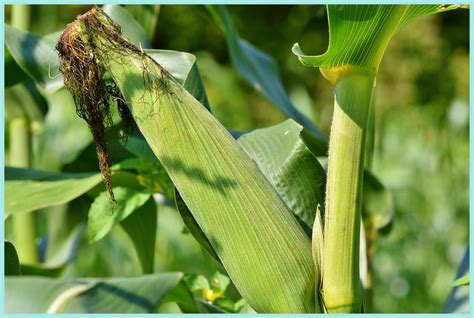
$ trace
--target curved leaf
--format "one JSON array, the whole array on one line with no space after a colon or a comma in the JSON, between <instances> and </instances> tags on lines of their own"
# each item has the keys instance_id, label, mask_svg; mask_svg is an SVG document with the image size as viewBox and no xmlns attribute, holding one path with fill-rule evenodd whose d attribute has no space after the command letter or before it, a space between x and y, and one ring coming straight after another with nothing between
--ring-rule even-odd
<instances>
[{"instance_id":1,"label":"curved leaf","mask_svg":"<svg viewBox=\"0 0 474 318\"><path fill-rule=\"evenodd\" d=\"M293 47L293 53L297 55L302 63L307 66L312 66L324 68L332 68L341 67L349 65L369 69L371 72L376 70L382 57L382 55L391 36L395 31L401 19L407 10L409 6L395 5L327 5L329 25L329 33L330 35L328 49L324 54L316 56L309 56L304 54L297 43Z\"/></svg>"},{"instance_id":2,"label":"curved leaf","mask_svg":"<svg viewBox=\"0 0 474 318\"><path fill-rule=\"evenodd\" d=\"M165 296L170 291L182 280L183 273L167 273L126 278L110 278L102 279L82 278L63 280L35 277L14 277L5 279L5 310L9 313L53 313L57 312L70 313L151 313Z\"/></svg>"},{"instance_id":3,"label":"curved leaf","mask_svg":"<svg viewBox=\"0 0 474 318\"><path fill-rule=\"evenodd\" d=\"M314 222L317 205L323 206L324 200L326 173L318 161L307 148L300 137L303 127L290 119L280 124L267 128L256 130L243 135L237 141L250 157L255 161L262 172L272 184L292 212L300 218L311 228Z\"/></svg>"},{"instance_id":4,"label":"curved leaf","mask_svg":"<svg viewBox=\"0 0 474 318\"><path fill-rule=\"evenodd\" d=\"M271 57L258 49L246 41L240 38L225 7L221 6L212 6L208 7L214 18L214 19L224 32L229 52L232 62L241 75L286 115L302 125L319 141L321 153L325 152L327 139L321 131L293 105L284 88L278 75L277 65Z\"/></svg>"},{"instance_id":5,"label":"curved leaf","mask_svg":"<svg viewBox=\"0 0 474 318\"><path fill-rule=\"evenodd\" d=\"M126 9L119 5L115 4L108 4L101 7L105 12L121 26L122 31L123 35L129 39L133 44L144 49L149 49L151 46L149 39L143 28L133 17Z\"/></svg>"},{"instance_id":6,"label":"curved leaf","mask_svg":"<svg viewBox=\"0 0 474 318\"><path fill-rule=\"evenodd\" d=\"M127 233L135 246L144 274L152 273L154 268L155 246L156 242L157 220L157 207L153 198L149 198L147 202L122 221L121 225Z\"/></svg>"},{"instance_id":7,"label":"curved leaf","mask_svg":"<svg viewBox=\"0 0 474 318\"><path fill-rule=\"evenodd\" d=\"M405 25L422 16L457 8L459 5L446 6L442 5L327 5L330 35L328 49L324 54L313 56L304 54L297 42L292 48L293 52L305 66L320 67L328 80L333 83L346 71L346 67L351 66L365 69L372 72L376 71L387 45L393 34ZM323 69L333 69L328 71Z\"/></svg>"},{"instance_id":8,"label":"curved leaf","mask_svg":"<svg viewBox=\"0 0 474 318\"><path fill-rule=\"evenodd\" d=\"M150 198L151 194L150 192L137 191L130 188L118 187L113 188L117 206L113 207L107 191L101 192L91 205L88 216L88 226L89 242L91 243L101 239L111 230L113 226L126 218L138 208L142 206Z\"/></svg>"},{"instance_id":9,"label":"curved leaf","mask_svg":"<svg viewBox=\"0 0 474 318\"><path fill-rule=\"evenodd\" d=\"M20 264L19 260L18 255L14 246L11 242L5 240L4 245L5 269L5 276L16 276L21 274Z\"/></svg>"},{"instance_id":10,"label":"curved leaf","mask_svg":"<svg viewBox=\"0 0 474 318\"><path fill-rule=\"evenodd\" d=\"M179 194L179 193L175 188L175 204L177 209L180 214L183 221L187 228L193 236L204 249L216 260L220 263L220 259L209 240L203 232L193 215Z\"/></svg>"},{"instance_id":11,"label":"curved leaf","mask_svg":"<svg viewBox=\"0 0 474 318\"><path fill-rule=\"evenodd\" d=\"M5 218L14 213L30 212L42 208L66 203L83 194L98 184L102 181L102 176L97 173L61 173L45 172L37 170L5 167Z\"/></svg>"},{"instance_id":12,"label":"curved leaf","mask_svg":"<svg viewBox=\"0 0 474 318\"><path fill-rule=\"evenodd\" d=\"M6 24L5 27L5 42L14 59L22 69L28 75L47 92L51 92L56 90L63 85L63 79L59 71L58 59L54 48L59 37L59 33L55 33L44 37L40 37L29 32L23 31Z\"/></svg>"},{"instance_id":13,"label":"curved leaf","mask_svg":"<svg viewBox=\"0 0 474 318\"><path fill-rule=\"evenodd\" d=\"M4 52L5 56L4 56L5 78L5 88L12 86L27 80L29 77L16 62L13 58L10 52L5 45Z\"/></svg>"}]
</instances>

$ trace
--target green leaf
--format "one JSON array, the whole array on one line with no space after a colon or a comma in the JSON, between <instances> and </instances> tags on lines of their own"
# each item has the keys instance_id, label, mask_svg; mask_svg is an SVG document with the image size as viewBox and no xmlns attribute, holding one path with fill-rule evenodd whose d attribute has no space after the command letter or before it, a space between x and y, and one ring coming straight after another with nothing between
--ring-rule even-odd
<instances>
[{"instance_id":1,"label":"green leaf","mask_svg":"<svg viewBox=\"0 0 474 318\"><path fill-rule=\"evenodd\" d=\"M70 163L91 143L92 139L88 126L84 120L78 120L75 106L71 95L66 89L62 88L56 91L45 95L48 105L48 111L45 117L43 129L39 135L35 138L35 154L34 159L37 165L44 168L46 167L50 170L59 170L65 164Z\"/></svg>"},{"instance_id":2,"label":"green leaf","mask_svg":"<svg viewBox=\"0 0 474 318\"><path fill-rule=\"evenodd\" d=\"M44 313L48 312L79 313L151 313L167 293L175 287L182 279L183 273L168 273L126 278L111 278L103 279L81 278L63 280L35 277L6 277L5 282L5 308L7 313Z\"/></svg>"},{"instance_id":3,"label":"green leaf","mask_svg":"<svg viewBox=\"0 0 474 318\"><path fill-rule=\"evenodd\" d=\"M292 212L300 218L311 228L315 219L316 207L324 205L325 182L326 175L324 170L318 161L307 148L300 137L303 127L290 119L282 123L268 128L259 129L243 135L237 140L251 158L255 161L262 172L272 184Z\"/></svg>"},{"instance_id":4,"label":"green leaf","mask_svg":"<svg viewBox=\"0 0 474 318\"><path fill-rule=\"evenodd\" d=\"M5 90L5 103L6 119L12 119L16 117L25 115L28 118L32 133L36 134L42 130L44 126L44 117L41 109L42 105L45 101L38 93L34 85L29 85L21 84L10 87Z\"/></svg>"},{"instance_id":5,"label":"green leaf","mask_svg":"<svg viewBox=\"0 0 474 318\"><path fill-rule=\"evenodd\" d=\"M469 273L468 273L463 276L455 280L452 284L453 287L469 285L470 283L470 278Z\"/></svg>"},{"instance_id":6,"label":"green leaf","mask_svg":"<svg viewBox=\"0 0 474 318\"><path fill-rule=\"evenodd\" d=\"M197 291L201 291L201 290L206 288L210 289L211 287L207 278L202 275L192 274L186 274L184 278L184 280L189 287L190 290L194 292Z\"/></svg>"},{"instance_id":7,"label":"green leaf","mask_svg":"<svg viewBox=\"0 0 474 318\"><path fill-rule=\"evenodd\" d=\"M231 283L229 277L217 271L211 278L211 281L210 279L212 289L218 291L226 291L227 288L230 284Z\"/></svg>"},{"instance_id":8,"label":"green leaf","mask_svg":"<svg viewBox=\"0 0 474 318\"><path fill-rule=\"evenodd\" d=\"M93 202L89 211L88 218L88 226L89 242L91 243L101 239L113 228L113 226L123 220L138 208L145 204L152 194L149 192L137 191L130 188L118 187L113 188L117 206L113 207L107 191L101 192L99 196Z\"/></svg>"},{"instance_id":9,"label":"green leaf","mask_svg":"<svg viewBox=\"0 0 474 318\"><path fill-rule=\"evenodd\" d=\"M440 5L437 4L433 5L410 5L409 7L403 16L397 28L400 29L406 25L416 20L421 17L442 12L448 11L464 7L461 5Z\"/></svg>"},{"instance_id":10,"label":"green leaf","mask_svg":"<svg viewBox=\"0 0 474 318\"><path fill-rule=\"evenodd\" d=\"M59 33L55 33L42 37L6 25L5 36L5 41L14 59L30 77L38 83L46 92L51 93L63 87L63 78L59 71L59 65L58 58L55 46L59 37ZM141 28L128 12L119 6L115 5L107 5L107 9L120 18L119 23L124 31L127 31L135 43L142 43L142 48L146 50L144 51L164 67L179 81L184 85L184 87L204 105L209 108L208 101L200 75L195 56L188 53L169 50L155 50L148 49L149 43L143 31L135 28Z\"/></svg>"},{"instance_id":11,"label":"green leaf","mask_svg":"<svg viewBox=\"0 0 474 318\"><path fill-rule=\"evenodd\" d=\"M155 247L156 241L157 219L157 207L153 198L149 198L144 205L136 209L136 211L130 215L121 222L121 225L130 237L138 254L144 274L152 273L154 268Z\"/></svg>"},{"instance_id":12,"label":"green leaf","mask_svg":"<svg viewBox=\"0 0 474 318\"><path fill-rule=\"evenodd\" d=\"M52 92L63 86L63 79L59 71L59 67L57 55L54 48L59 38L59 33L55 33L44 37L40 37L32 33L20 30L6 24L5 27L5 42L14 59L23 70L28 75L47 92Z\"/></svg>"},{"instance_id":13,"label":"green leaf","mask_svg":"<svg viewBox=\"0 0 474 318\"><path fill-rule=\"evenodd\" d=\"M151 46L149 39L143 28L133 17L126 9L119 5L113 4L105 5L102 8L110 17L120 25L124 36L128 39L135 45L144 49L149 49Z\"/></svg>"},{"instance_id":14,"label":"green leaf","mask_svg":"<svg viewBox=\"0 0 474 318\"><path fill-rule=\"evenodd\" d=\"M50 266L41 264L33 264L35 265L27 264L22 264L21 267L22 276L34 276L55 277L59 277L63 272L65 267L63 263L63 265L54 266Z\"/></svg>"},{"instance_id":15,"label":"green leaf","mask_svg":"<svg viewBox=\"0 0 474 318\"><path fill-rule=\"evenodd\" d=\"M254 309L260 312L315 312L314 281L318 276L312 264L310 242L291 212L258 168L227 131L203 106L166 72L148 57L124 47L117 50L102 44L108 40L86 20L92 16L99 17L99 21L106 23L99 10L94 9L71 26L84 35L90 34L104 66L115 81L128 105L137 124L153 151L169 174L174 184L221 260L238 290ZM103 25L109 32L114 29L109 25ZM149 75L154 81L146 81ZM144 71L148 76L144 78Z\"/></svg>"},{"instance_id":16,"label":"green leaf","mask_svg":"<svg viewBox=\"0 0 474 318\"><path fill-rule=\"evenodd\" d=\"M200 312L196 300L193 295L190 289L183 279L179 284L177 284L175 288L168 292L166 296L161 300L161 304L169 302L176 302L179 307L183 313L193 313Z\"/></svg>"},{"instance_id":17,"label":"green leaf","mask_svg":"<svg viewBox=\"0 0 474 318\"><path fill-rule=\"evenodd\" d=\"M20 264L19 260L18 255L14 246L11 242L5 240L4 245L5 269L5 276L17 276L21 274Z\"/></svg>"},{"instance_id":18,"label":"green leaf","mask_svg":"<svg viewBox=\"0 0 474 318\"><path fill-rule=\"evenodd\" d=\"M371 72L376 72L389 40L398 29L419 17L456 8L458 6L428 5L327 5L329 25L329 43L327 51L323 54L315 56L305 55L297 43L293 46L293 52L305 66L321 67L323 74L333 85L347 71L349 66L365 69Z\"/></svg>"},{"instance_id":19,"label":"green leaf","mask_svg":"<svg viewBox=\"0 0 474 318\"><path fill-rule=\"evenodd\" d=\"M83 194L101 182L102 178L100 174L96 173L61 173L45 172L37 170L5 167L5 218L14 213L30 212L42 208L66 203Z\"/></svg>"},{"instance_id":20,"label":"green leaf","mask_svg":"<svg viewBox=\"0 0 474 318\"><path fill-rule=\"evenodd\" d=\"M277 65L271 57L258 49L246 41L240 38L228 12L224 6L210 6L208 8L217 24L221 27L225 35L228 49L232 62L241 75L286 115L302 125L319 141L320 147L320 151L325 152L327 139L310 120L306 117L293 105L284 88L278 75Z\"/></svg>"},{"instance_id":21,"label":"green leaf","mask_svg":"<svg viewBox=\"0 0 474 318\"><path fill-rule=\"evenodd\" d=\"M189 53L169 50L146 50L145 52L158 63L164 67L169 73L181 83L186 90L208 109L210 109L209 104L203 83L200 75L195 56Z\"/></svg>"},{"instance_id":22,"label":"green leaf","mask_svg":"<svg viewBox=\"0 0 474 318\"><path fill-rule=\"evenodd\" d=\"M21 68L16 62L13 58L10 52L6 46L4 48L4 54L5 54L4 58L5 74L8 74L5 77L5 88L12 86L25 81L30 78Z\"/></svg>"},{"instance_id":23,"label":"green leaf","mask_svg":"<svg viewBox=\"0 0 474 318\"><path fill-rule=\"evenodd\" d=\"M253 131L240 136L238 142L246 152L257 164L260 170L270 182L292 212L306 224L305 228L310 230L313 226L317 206L324 206L325 180L325 171L300 138L303 127L290 119L282 123L271 127ZM177 193L176 200L176 205L186 226L203 248L211 254L216 260L220 261L209 241L205 236L191 213ZM304 175L300 171L305 171Z\"/></svg>"},{"instance_id":24,"label":"green leaf","mask_svg":"<svg viewBox=\"0 0 474 318\"><path fill-rule=\"evenodd\" d=\"M141 26L144 30L149 40L152 41L154 38L157 27L158 20L160 9L160 5L135 5L125 5L125 8L134 18Z\"/></svg>"},{"instance_id":25,"label":"green leaf","mask_svg":"<svg viewBox=\"0 0 474 318\"><path fill-rule=\"evenodd\" d=\"M463 285L459 285L452 288L443 311L445 313L470 313L469 304L470 294L470 290L469 286ZM469 262L470 250L468 245L465 251L464 257L460 263L456 277L459 278L463 278L469 275Z\"/></svg>"},{"instance_id":26,"label":"green leaf","mask_svg":"<svg viewBox=\"0 0 474 318\"><path fill-rule=\"evenodd\" d=\"M192 213L186 205L186 204L181 197L178 191L175 188L175 204L177 209L180 214L183 221L189 231L202 247L216 260L220 263L220 259L209 240L203 232Z\"/></svg>"},{"instance_id":27,"label":"green leaf","mask_svg":"<svg viewBox=\"0 0 474 318\"><path fill-rule=\"evenodd\" d=\"M198 300L198 303L204 308L205 312L212 313L222 314L223 312L224 314L227 312L222 309L218 307L207 301L203 300Z\"/></svg>"}]
</instances>

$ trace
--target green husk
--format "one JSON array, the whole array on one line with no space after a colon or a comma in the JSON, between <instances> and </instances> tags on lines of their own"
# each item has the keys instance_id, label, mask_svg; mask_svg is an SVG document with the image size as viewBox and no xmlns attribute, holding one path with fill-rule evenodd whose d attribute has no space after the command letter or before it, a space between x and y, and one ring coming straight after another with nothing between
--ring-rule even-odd
<instances>
[{"instance_id":1,"label":"green husk","mask_svg":"<svg viewBox=\"0 0 474 318\"><path fill-rule=\"evenodd\" d=\"M66 85L73 95L79 108L87 113L107 111L105 99L115 99L126 104L133 118L155 154L167 171L179 193L216 252L240 293L257 312L276 313L304 313L319 312L319 305L315 303L315 281L319 281L319 274L312 264L310 242L292 214L276 192L251 160L222 125L164 69L138 48L134 46L121 36L119 27L96 7L67 26L58 45ZM114 83L108 84L103 81L105 71L111 75ZM111 94L107 84L119 89ZM98 78L102 83L97 84L90 81ZM91 86L85 89L78 84Z\"/></svg>"}]
</instances>

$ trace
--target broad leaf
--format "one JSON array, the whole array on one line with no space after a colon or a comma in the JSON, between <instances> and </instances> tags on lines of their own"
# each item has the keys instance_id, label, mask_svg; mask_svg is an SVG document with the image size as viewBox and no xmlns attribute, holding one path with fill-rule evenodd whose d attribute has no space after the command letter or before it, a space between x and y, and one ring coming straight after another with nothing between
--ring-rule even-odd
<instances>
[{"instance_id":1,"label":"broad leaf","mask_svg":"<svg viewBox=\"0 0 474 318\"><path fill-rule=\"evenodd\" d=\"M5 218L14 213L30 212L42 208L66 203L83 194L101 182L102 178L100 174L96 173L58 173L46 172L30 169L26 169L7 167L5 169Z\"/></svg>"},{"instance_id":2,"label":"broad leaf","mask_svg":"<svg viewBox=\"0 0 474 318\"><path fill-rule=\"evenodd\" d=\"M460 8L466 8L462 5L441 5L435 4L433 5L410 5L409 7L403 16L398 26L398 30L399 29L421 17L442 12L443 12Z\"/></svg>"},{"instance_id":3,"label":"broad leaf","mask_svg":"<svg viewBox=\"0 0 474 318\"><path fill-rule=\"evenodd\" d=\"M149 39L143 28L126 9L119 5L113 4L103 5L102 9L115 21L120 25L124 36L128 38L133 44L144 49L149 49L151 46Z\"/></svg>"},{"instance_id":4,"label":"broad leaf","mask_svg":"<svg viewBox=\"0 0 474 318\"><path fill-rule=\"evenodd\" d=\"M32 133L36 134L42 130L44 126L44 117L41 109L45 106L45 101L37 91L32 81L10 87L5 90L5 103L6 119L12 119L18 116L26 116L29 121Z\"/></svg>"},{"instance_id":5,"label":"broad leaf","mask_svg":"<svg viewBox=\"0 0 474 318\"><path fill-rule=\"evenodd\" d=\"M241 136L238 141L250 157L255 161L262 172L272 184L292 212L300 218L311 228L315 219L316 207L324 205L325 182L325 171L317 160L307 148L300 137L303 127L290 119L282 123L268 128L256 130Z\"/></svg>"},{"instance_id":6,"label":"broad leaf","mask_svg":"<svg viewBox=\"0 0 474 318\"><path fill-rule=\"evenodd\" d=\"M190 289L183 279L179 284L177 284L175 288L168 292L166 296L161 300L161 304L169 302L176 302L179 307L183 313L195 313L200 311L196 301Z\"/></svg>"},{"instance_id":7,"label":"broad leaf","mask_svg":"<svg viewBox=\"0 0 474 318\"><path fill-rule=\"evenodd\" d=\"M219 262L221 262L218 255L214 249L211 243L202 230L196 220L177 190L175 190L175 204L177 209L180 214L183 221L189 231L198 242L213 258Z\"/></svg>"},{"instance_id":8,"label":"broad leaf","mask_svg":"<svg viewBox=\"0 0 474 318\"><path fill-rule=\"evenodd\" d=\"M146 50L146 53L158 63L164 67L171 75L178 80L188 92L192 95L203 105L208 109L210 108L206 93L202 81L196 61L196 57L189 53L167 50L156 50Z\"/></svg>"},{"instance_id":9,"label":"broad leaf","mask_svg":"<svg viewBox=\"0 0 474 318\"><path fill-rule=\"evenodd\" d=\"M154 268L155 246L156 241L157 219L157 207L153 198L149 198L147 202L122 221L121 225L130 237L134 245L139 257L144 274L152 273Z\"/></svg>"},{"instance_id":10,"label":"broad leaf","mask_svg":"<svg viewBox=\"0 0 474 318\"><path fill-rule=\"evenodd\" d=\"M5 27L5 42L14 59L23 70L27 74L46 91L50 92L54 91L63 85L63 80L59 70L59 66L57 56L54 48L59 37L59 33L55 33L44 37L40 37L31 33L17 29L6 24Z\"/></svg>"},{"instance_id":11,"label":"broad leaf","mask_svg":"<svg viewBox=\"0 0 474 318\"><path fill-rule=\"evenodd\" d=\"M4 59L5 75L6 73L5 80L5 88L12 86L30 79L30 78L21 68L16 62L13 58L10 52L6 46L4 48Z\"/></svg>"},{"instance_id":12,"label":"broad leaf","mask_svg":"<svg viewBox=\"0 0 474 318\"><path fill-rule=\"evenodd\" d=\"M126 278L112 278L102 279L82 278L63 280L35 277L14 277L5 279L5 308L8 313L92 313L151 313L165 296L170 291L181 281L183 273L167 273Z\"/></svg>"},{"instance_id":13,"label":"broad leaf","mask_svg":"<svg viewBox=\"0 0 474 318\"><path fill-rule=\"evenodd\" d=\"M143 28L149 40L152 41L154 37L156 31L160 9L160 5L146 5L144 4L140 5L136 5L130 4L132 5L125 5L125 8Z\"/></svg>"},{"instance_id":14,"label":"broad leaf","mask_svg":"<svg viewBox=\"0 0 474 318\"><path fill-rule=\"evenodd\" d=\"M95 8L70 26L83 35L90 34L95 48L86 47L85 50L96 50L102 58L100 62L110 73L127 103L138 126L154 152L167 171L180 194L211 243L239 291L256 310L262 312L315 312L314 291L315 270L312 264L309 240L288 208L252 160L248 157L222 125L172 77L147 56L125 47L111 50L104 41L114 40L106 37L87 20L96 18L106 25L101 26L113 32L114 28L106 22L100 10ZM150 75L154 81L147 81Z\"/></svg>"},{"instance_id":15,"label":"broad leaf","mask_svg":"<svg viewBox=\"0 0 474 318\"><path fill-rule=\"evenodd\" d=\"M232 62L241 75L286 115L302 125L318 140L319 150L324 154L326 147L326 138L313 123L296 108L291 101L284 88L278 75L277 65L271 57L239 37L238 33L234 26L230 16L225 7L221 6L210 6L209 9L215 20L223 31L226 39L228 49Z\"/></svg>"},{"instance_id":16,"label":"broad leaf","mask_svg":"<svg viewBox=\"0 0 474 318\"><path fill-rule=\"evenodd\" d=\"M102 192L94 201L91 206L88 216L88 226L89 242L91 243L101 239L111 230L113 226L123 220L138 208L142 206L151 196L150 192L137 191L131 188L115 187L113 189L116 201L116 205L114 208L107 191Z\"/></svg>"},{"instance_id":17,"label":"broad leaf","mask_svg":"<svg viewBox=\"0 0 474 318\"><path fill-rule=\"evenodd\" d=\"M44 95L48 103L48 111L45 117L43 129L40 134L35 137L35 154L34 159L37 165L44 169L53 170L58 170L65 164L72 162L79 154L83 150L91 143L92 139L87 124L82 120L78 120L74 102L69 92L66 89L62 88L54 92Z\"/></svg>"},{"instance_id":18,"label":"broad leaf","mask_svg":"<svg viewBox=\"0 0 474 318\"><path fill-rule=\"evenodd\" d=\"M376 72L387 45L392 36L399 28L421 16L456 8L458 6L426 5L327 5L330 38L327 51L323 54L315 56L304 55L297 42L293 47L293 53L298 56L301 62L307 66L321 67L326 78L334 84L346 71L348 66L365 69L371 72Z\"/></svg>"},{"instance_id":19,"label":"broad leaf","mask_svg":"<svg viewBox=\"0 0 474 318\"><path fill-rule=\"evenodd\" d=\"M252 131L239 137L238 142L246 152L257 164L260 170L271 183L280 196L295 215L305 223L304 229L311 231L315 217L317 205L323 206L325 186L325 171L317 160L307 148L300 137L302 126L290 119L282 123L271 127ZM205 250L209 252L216 260L220 261L214 250L191 213L177 193L176 198L176 205L184 222L192 234Z\"/></svg>"}]
</instances>

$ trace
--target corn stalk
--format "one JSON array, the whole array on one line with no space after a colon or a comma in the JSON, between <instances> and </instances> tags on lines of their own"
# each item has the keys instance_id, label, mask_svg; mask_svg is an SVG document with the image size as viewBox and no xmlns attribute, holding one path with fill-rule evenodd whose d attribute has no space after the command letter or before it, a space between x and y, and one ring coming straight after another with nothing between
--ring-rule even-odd
<instances>
[{"instance_id":1,"label":"corn stalk","mask_svg":"<svg viewBox=\"0 0 474 318\"><path fill-rule=\"evenodd\" d=\"M329 143L328 174L327 179L322 251L313 251L313 255L321 255L322 271L322 286L320 292L324 310L330 313L353 313L362 311L362 290L359 277L359 254L361 213L365 143L371 109L373 91L380 62L390 39L396 31L419 16L455 8L457 6L417 5L328 5L330 40L328 51L320 56L306 56L296 43L292 50L306 66L319 67L322 74L334 87L334 111ZM313 240L313 250L321 250L321 243Z\"/></svg>"}]
</instances>

